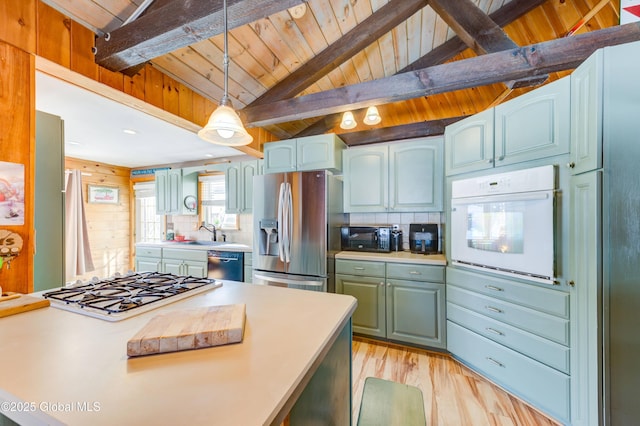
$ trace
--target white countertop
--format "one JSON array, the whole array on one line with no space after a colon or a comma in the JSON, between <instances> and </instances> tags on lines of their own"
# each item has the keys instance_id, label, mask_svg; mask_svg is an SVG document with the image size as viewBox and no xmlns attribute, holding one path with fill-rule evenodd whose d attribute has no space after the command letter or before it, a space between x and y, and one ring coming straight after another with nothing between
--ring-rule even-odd
<instances>
[{"instance_id":1,"label":"white countertop","mask_svg":"<svg viewBox=\"0 0 640 426\"><path fill-rule=\"evenodd\" d=\"M136 243L136 247L151 247L174 248L200 250L215 250L224 251L247 252L252 252L252 247L246 244L229 242L217 242L199 241L196 243L190 242L168 241L161 241L159 242L154 242Z\"/></svg>"},{"instance_id":2,"label":"white countertop","mask_svg":"<svg viewBox=\"0 0 640 426\"><path fill-rule=\"evenodd\" d=\"M369 252L347 251L341 251L335 255L336 259L354 260L375 261L401 263L409 263L435 265L446 266L446 258L443 254L425 255L412 253L409 251L405 251L385 253Z\"/></svg>"},{"instance_id":3,"label":"white countertop","mask_svg":"<svg viewBox=\"0 0 640 426\"><path fill-rule=\"evenodd\" d=\"M343 327L356 307L356 300L350 296L224 281L222 287L120 322L109 322L49 307L0 319L0 402L13 402L24 411L7 413L7 404L0 405L0 412L22 424L119 425L147 424L266 425L276 418L322 350ZM234 303L246 303L246 324L243 343L202 349L132 358L126 356L126 342L151 318L161 311ZM24 412L34 408L36 412Z\"/></svg>"}]
</instances>

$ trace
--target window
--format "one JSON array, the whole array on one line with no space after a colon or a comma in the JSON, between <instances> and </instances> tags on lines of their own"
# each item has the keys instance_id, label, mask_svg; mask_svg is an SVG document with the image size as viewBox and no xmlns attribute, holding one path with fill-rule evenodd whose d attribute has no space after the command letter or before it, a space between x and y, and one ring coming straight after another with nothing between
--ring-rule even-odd
<instances>
[{"instance_id":1,"label":"window","mask_svg":"<svg viewBox=\"0 0 640 426\"><path fill-rule=\"evenodd\" d=\"M135 242L150 242L162 240L162 236L164 231L164 216L156 214L155 182L142 182L134 184L135 204Z\"/></svg>"},{"instance_id":2,"label":"window","mask_svg":"<svg viewBox=\"0 0 640 426\"><path fill-rule=\"evenodd\" d=\"M207 224L212 224L219 229L238 229L237 214L227 214L225 211L225 175L208 175L199 177L201 188L201 210L202 220Z\"/></svg>"}]
</instances>

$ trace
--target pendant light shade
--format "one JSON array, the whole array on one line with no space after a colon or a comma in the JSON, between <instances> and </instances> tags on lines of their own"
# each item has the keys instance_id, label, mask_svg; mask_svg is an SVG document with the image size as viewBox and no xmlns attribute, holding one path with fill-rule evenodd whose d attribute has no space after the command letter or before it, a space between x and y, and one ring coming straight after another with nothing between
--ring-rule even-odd
<instances>
[{"instance_id":1,"label":"pendant light shade","mask_svg":"<svg viewBox=\"0 0 640 426\"><path fill-rule=\"evenodd\" d=\"M243 126L241 121L238 115L230 105L225 105L221 104L211 115L206 126L199 131L198 136L205 141L221 145L232 146L239 146L246 145L252 142L253 138L246 130Z\"/></svg>"},{"instance_id":2,"label":"pendant light shade","mask_svg":"<svg viewBox=\"0 0 640 426\"><path fill-rule=\"evenodd\" d=\"M357 124L351 111L346 111L343 115L342 122L341 120L340 127L343 129L351 129L355 128Z\"/></svg>"},{"instance_id":3,"label":"pendant light shade","mask_svg":"<svg viewBox=\"0 0 640 426\"><path fill-rule=\"evenodd\" d=\"M239 146L246 145L252 142L253 138L245 129L238 115L233 108L228 96L228 67L229 63L228 48L227 5L227 1L224 0L223 4L224 20L224 54L223 58L224 78L224 94L217 109L213 112L204 128L198 132L198 136L202 139L208 142L220 145L231 146Z\"/></svg>"},{"instance_id":4,"label":"pendant light shade","mask_svg":"<svg viewBox=\"0 0 640 426\"><path fill-rule=\"evenodd\" d=\"M374 106L370 106L367 110L363 122L368 125L373 125L377 124L381 122L381 117L376 107Z\"/></svg>"}]
</instances>

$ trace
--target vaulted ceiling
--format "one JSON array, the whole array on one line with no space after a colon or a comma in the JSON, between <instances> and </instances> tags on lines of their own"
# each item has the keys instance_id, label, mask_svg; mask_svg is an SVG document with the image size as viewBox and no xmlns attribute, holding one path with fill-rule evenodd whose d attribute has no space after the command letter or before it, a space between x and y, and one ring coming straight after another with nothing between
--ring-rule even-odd
<instances>
[{"instance_id":1,"label":"vaulted ceiling","mask_svg":"<svg viewBox=\"0 0 640 426\"><path fill-rule=\"evenodd\" d=\"M311 0L228 0L229 34L229 95L248 126L261 126L280 138L329 132L339 133L351 145L399 138L441 133L444 125L488 108L567 74L598 47L640 39L640 25L618 26L620 9L617 0ZM148 63L216 103L223 95L223 39L222 0L44 0L50 5L96 32L96 62L112 70L134 75L139 66ZM361 124L365 107L376 104L383 118L381 123L372 127ZM353 110L360 125L347 132L338 126L342 111ZM306 10L302 16L294 17L302 4Z\"/></svg>"}]
</instances>

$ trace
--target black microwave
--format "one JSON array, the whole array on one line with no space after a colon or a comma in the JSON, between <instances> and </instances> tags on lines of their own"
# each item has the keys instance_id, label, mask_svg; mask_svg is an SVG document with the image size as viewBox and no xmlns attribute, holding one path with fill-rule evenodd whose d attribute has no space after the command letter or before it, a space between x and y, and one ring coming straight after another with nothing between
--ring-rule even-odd
<instances>
[{"instance_id":1,"label":"black microwave","mask_svg":"<svg viewBox=\"0 0 640 426\"><path fill-rule=\"evenodd\" d=\"M341 246L342 250L376 252L391 252L391 236L392 226L343 226L341 229Z\"/></svg>"}]
</instances>

